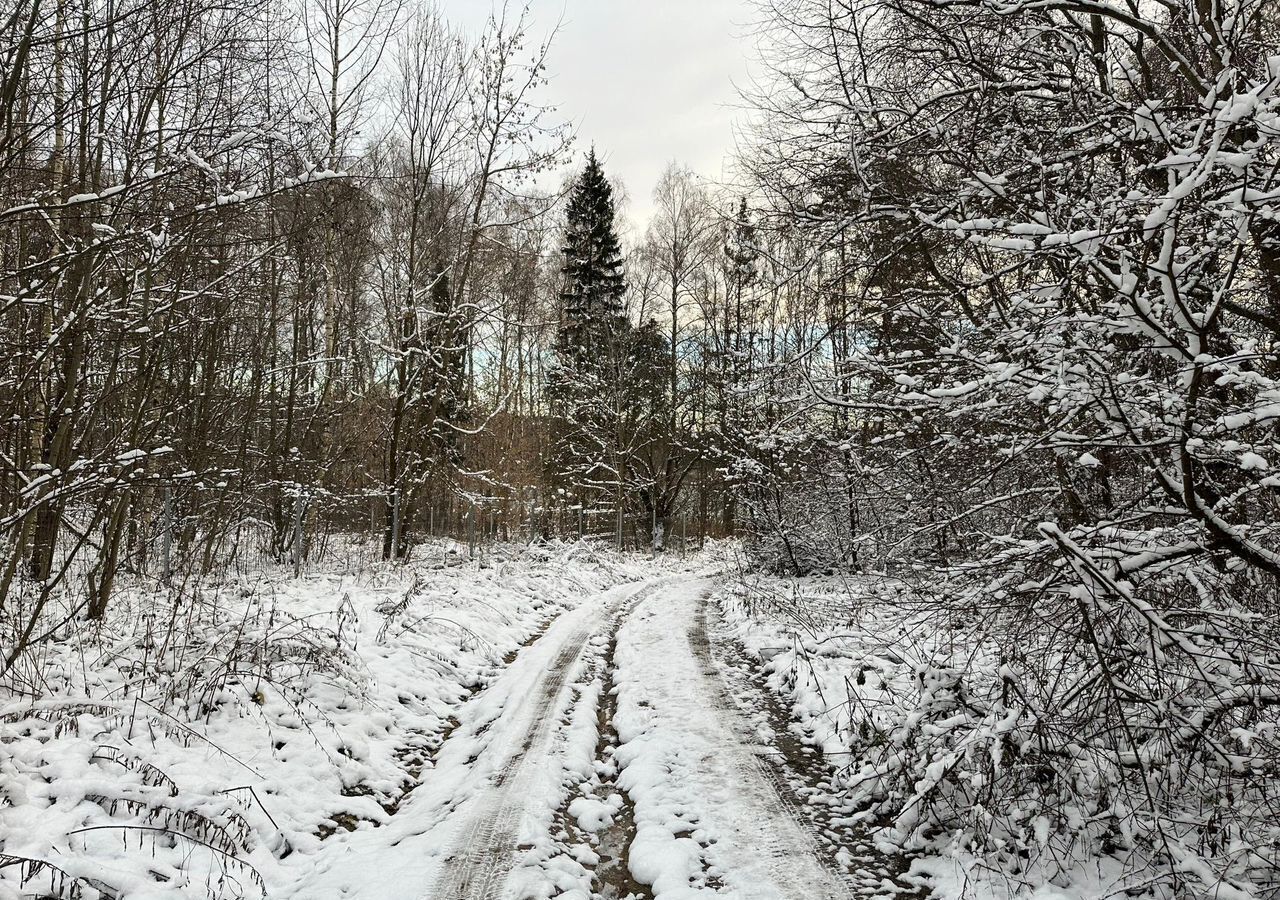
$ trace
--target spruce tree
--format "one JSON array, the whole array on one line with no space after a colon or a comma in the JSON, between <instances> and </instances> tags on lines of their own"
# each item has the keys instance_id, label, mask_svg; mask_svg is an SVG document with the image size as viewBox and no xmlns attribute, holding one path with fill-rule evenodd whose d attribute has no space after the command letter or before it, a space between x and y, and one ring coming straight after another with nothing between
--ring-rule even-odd
<instances>
[{"instance_id":1,"label":"spruce tree","mask_svg":"<svg viewBox=\"0 0 1280 900\"><path fill-rule=\"evenodd\" d=\"M556 348L556 362L549 375L548 391L554 427L552 481L571 491L577 503L594 504L609 496L620 497L625 470L623 425L627 406L629 324L624 314L622 299L626 289L620 244L614 226L614 195L593 150L588 157L586 167L574 186L569 199L563 253L564 286L561 293L560 328Z\"/></svg>"},{"instance_id":2,"label":"spruce tree","mask_svg":"<svg viewBox=\"0 0 1280 900\"><path fill-rule=\"evenodd\" d=\"M565 286L561 296L563 314L560 347L562 353L575 354L590 348L594 341L624 326L622 299L626 289L620 244L614 226L615 211L612 191L593 149L588 156L586 167L572 190L567 211L567 225L563 250Z\"/></svg>"}]
</instances>

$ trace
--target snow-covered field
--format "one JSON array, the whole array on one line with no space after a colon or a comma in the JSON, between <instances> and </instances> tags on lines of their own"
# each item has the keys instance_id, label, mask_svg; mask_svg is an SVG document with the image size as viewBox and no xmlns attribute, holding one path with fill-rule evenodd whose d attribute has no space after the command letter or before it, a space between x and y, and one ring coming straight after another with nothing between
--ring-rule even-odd
<instances>
[{"instance_id":1,"label":"snow-covered field","mask_svg":"<svg viewBox=\"0 0 1280 900\"><path fill-rule=\"evenodd\" d=\"M0 709L0 897L254 897L285 894L349 833L379 831L445 761L435 757L465 700L500 674L518 650L557 617L614 586L636 580L653 565L573 545L489 555L483 567L437 545L406 566L375 564L359 575L320 569L297 578L275 569L192 584L165 594L138 588L122 591L103 627L46 644L27 670L38 674L39 698L10 696ZM377 870L358 865L357 881ZM498 707L516 695L492 696ZM302 890L295 897L331 896Z\"/></svg>"},{"instance_id":2,"label":"snow-covered field","mask_svg":"<svg viewBox=\"0 0 1280 900\"><path fill-rule=\"evenodd\" d=\"M339 896L365 898L487 898L504 882L510 896L545 897L576 886L587 871L560 857L555 820L573 785L589 777L597 740L595 708L601 685L598 658L608 638L610 621L627 605L653 589L648 580L594 593L557 617L548 629L459 714L461 722L439 751L431 777L405 802L387 829L362 828L336 838L315 857L313 868L281 895L302 898Z\"/></svg>"},{"instance_id":3,"label":"snow-covered field","mask_svg":"<svg viewBox=\"0 0 1280 900\"><path fill-rule=\"evenodd\" d=\"M618 898L780 900L797 897L832 900L849 896L846 879L769 761L770 742L730 697L706 635L707 599L719 581L707 575L705 559L651 563L650 578L597 594L562 614L514 663L459 712L460 724L440 749L431 778L402 805L391 824L382 830L364 827L333 839L314 857L312 870L284 893L287 897L422 898L437 900Z\"/></svg>"}]
</instances>

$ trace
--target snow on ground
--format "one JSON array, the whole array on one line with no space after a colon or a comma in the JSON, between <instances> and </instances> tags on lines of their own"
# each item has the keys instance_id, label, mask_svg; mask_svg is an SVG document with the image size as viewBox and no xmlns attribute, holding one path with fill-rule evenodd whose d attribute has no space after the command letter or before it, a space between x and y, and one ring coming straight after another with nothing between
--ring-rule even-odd
<instances>
[{"instance_id":1,"label":"snow on ground","mask_svg":"<svg viewBox=\"0 0 1280 900\"><path fill-rule=\"evenodd\" d=\"M913 690L918 668L938 661L954 649L949 643L955 632L929 615L917 615L902 607L880 601L895 590L893 583L852 581L842 577L776 578L758 575L741 575L714 596L738 640L762 663L769 686L791 702L797 733L837 762L842 761L859 730L886 729L895 722L897 712Z\"/></svg>"},{"instance_id":2,"label":"snow on ground","mask_svg":"<svg viewBox=\"0 0 1280 900\"><path fill-rule=\"evenodd\" d=\"M435 545L410 565L328 564L295 579L278 569L213 579L165 591L123 591L103 627L50 643L40 661L41 697L13 697L0 708L0 900L46 891L52 896L311 898L587 900L591 896L765 900L882 896L903 891L892 866L880 867L868 839L873 830L849 796L813 798L811 772L790 784L777 759L791 712L795 735L840 757L860 728L889 727L923 660L937 661L944 630L874 606L839 581L756 580L749 586L708 574L726 563L723 552L653 561L569 544L501 551L471 563L456 545ZM962 886L972 872L939 856L917 861L943 885ZM762 661L770 687L792 702L786 711L760 692L750 660ZM716 595L727 622L707 605ZM828 803L822 817L803 805Z\"/></svg>"},{"instance_id":3,"label":"snow on ground","mask_svg":"<svg viewBox=\"0 0 1280 900\"><path fill-rule=\"evenodd\" d=\"M934 829L942 839L924 843L908 834L918 834L920 800L944 777L939 767L932 783L922 778L910 796L902 791L899 777L909 748L897 746L903 735L930 729L950 687L949 675L963 671L972 684L998 680L999 661L983 642L977 620L962 615L940 618L938 609L914 609L901 582L883 577L815 576L787 578L741 572L712 596L730 631L755 661L766 685L790 706L793 733L808 745L821 748L833 772L827 804L846 828L864 828L884 855L907 852L911 872L897 880L915 884L935 897L971 900L1085 900L1116 895L1122 872L1116 859L1091 859L1049 877L1033 860L1018 870L994 865L972 853L943 828Z\"/></svg>"},{"instance_id":4,"label":"snow on ground","mask_svg":"<svg viewBox=\"0 0 1280 900\"><path fill-rule=\"evenodd\" d=\"M450 760L433 758L472 692L496 680L517 651L556 616L652 569L651 564L570 544L489 555L483 567L435 545L407 566L372 564L363 574L317 569L296 580L278 568L197 582L167 591L137 586L120 592L101 628L48 642L28 670L38 676L39 697L11 695L0 711L0 899L36 895L131 898L276 896L338 847L386 827L400 807L409 807L421 771L424 794L431 794L432 767L456 762L466 740L452 742ZM515 681L477 706L466 738L482 749L484 716L495 719L507 703L525 702ZM573 613L554 627L573 628ZM396 833L408 839L412 825Z\"/></svg>"},{"instance_id":5,"label":"snow on ground","mask_svg":"<svg viewBox=\"0 0 1280 900\"><path fill-rule=\"evenodd\" d=\"M567 783L582 779L596 743L595 702L600 687L589 676L591 657L602 649L611 613L648 585L628 584L588 598L561 616L486 689L460 711L461 723L441 748L430 778L404 803L387 829L362 828L334 839L314 860L314 869L281 896L370 898L429 897L445 900L487 899L503 883L514 897L548 896L557 886L540 863L556 853L550 841L555 815L565 799Z\"/></svg>"},{"instance_id":6,"label":"snow on ground","mask_svg":"<svg viewBox=\"0 0 1280 900\"><path fill-rule=\"evenodd\" d=\"M631 873L661 900L730 897L745 900L819 900L849 896L841 878L824 864L813 837L795 816L761 764L762 747L753 728L729 702L708 657L701 609L716 583L715 578L680 582L641 604L618 632L616 658L617 711L614 723L621 744L615 755L622 770L617 780L632 802L637 833L628 853Z\"/></svg>"}]
</instances>

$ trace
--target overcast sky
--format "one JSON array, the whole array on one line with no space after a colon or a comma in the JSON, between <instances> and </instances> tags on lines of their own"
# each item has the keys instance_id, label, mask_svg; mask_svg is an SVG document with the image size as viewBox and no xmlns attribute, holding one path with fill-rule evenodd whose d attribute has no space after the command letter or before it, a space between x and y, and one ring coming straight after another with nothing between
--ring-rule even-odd
<instances>
[{"instance_id":1,"label":"overcast sky","mask_svg":"<svg viewBox=\"0 0 1280 900\"><path fill-rule=\"evenodd\" d=\"M563 19L551 53L547 98L558 105L561 115L577 126L579 159L593 142L611 175L621 175L632 200L631 217L641 228L647 220L652 189L665 164L673 158L712 178L721 178L723 159L732 148L736 97L734 83L744 84L751 44L745 33L751 17L750 0L533 0L534 32L540 38ZM482 24L490 8L490 0L442 0L448 18L471 29Z\"/></svg>"}]
</instances>

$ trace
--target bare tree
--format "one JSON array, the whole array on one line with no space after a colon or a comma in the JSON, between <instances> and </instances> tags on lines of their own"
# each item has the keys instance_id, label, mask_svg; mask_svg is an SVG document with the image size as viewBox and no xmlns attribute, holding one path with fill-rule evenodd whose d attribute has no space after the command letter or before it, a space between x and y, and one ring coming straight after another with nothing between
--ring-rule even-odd
<instances>
[{"instance_id":1,"label":"bare tree","mask_svg":"<svg viewBox=\"0 0 1280 900\"><path fill-rule=\"evenodd\" d=\"M758 393L787 399L782 419L752 423L764 433L742 464L763 556L800 571L847 564L846 547L874 548L877 566L934 564L914 590L935 609L974 611L1005 666L996 682L936 707L942 725L903 763L897 752L918 734L909 722L884 739L892 755L860 745L878 769L870 800L915 840L928 827L972 835L998 867L1021 866L1002 847L1037 843L1024 826L1033 808L1072 858L1120 839L1130 852L1127 878L1148 888L1156 876L1174 893L1242 890L1275 861L1261 837L1267 801L1242 772L1275 766L1275 746L1238 743L1239 730L1274 721L1280 672L1262 647L1273 645L1279 523L1270 484L1276 371L1271 356L1269 221L1276 215L1276 75L1264 49L1275 42L1274 17L1261 2L1220 10L1189 2L1138 9L1082 0L1051 4L948 0L773 0L767 53L779 76L756 96L763 130L746 163L768 213L767 283L783 297L786 354L756 377ZM964 760L995 760L1011 744L1036 778ZM1210 836L1225 826L1259 857L1246 864ZM1202 813L1204 797L1232 811L1230 827ZM923 774L944 759L957 763L945 786ZM1091 786L1076 780L1083 764L1102 776ZM1105 809L1109 824L1094 830L1084 822Z\"/></svg>"}]
</instances>

